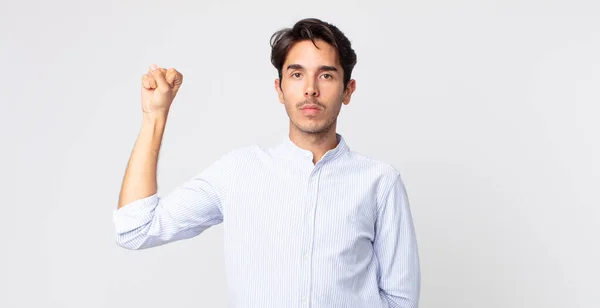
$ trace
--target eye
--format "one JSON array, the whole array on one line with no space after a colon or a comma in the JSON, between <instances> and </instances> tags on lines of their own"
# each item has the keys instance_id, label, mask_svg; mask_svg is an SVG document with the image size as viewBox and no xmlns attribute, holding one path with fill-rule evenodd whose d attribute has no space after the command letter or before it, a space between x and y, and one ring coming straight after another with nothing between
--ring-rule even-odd
<instances>
[{"instance_id":1,"label":"eye","mask_svg":"<svg viewBox=\"0 0 600 308\"><path fill-rule=\"evenodd\" d=\"M301 75L301 73L295 72L297 73L293 73L292 76L294 78L299 78Z\"/></svg>"},{"instance_id":2,"label":"eye","mask_svg":"<svg viewBox=\"0 0 600 308\"><path fill-rule=\"evenodd\" d=\"M324 79L329 79L333 78L333 76L329 74L323 74L322 77L326 78Z\"/></svg>"}]
</instances>

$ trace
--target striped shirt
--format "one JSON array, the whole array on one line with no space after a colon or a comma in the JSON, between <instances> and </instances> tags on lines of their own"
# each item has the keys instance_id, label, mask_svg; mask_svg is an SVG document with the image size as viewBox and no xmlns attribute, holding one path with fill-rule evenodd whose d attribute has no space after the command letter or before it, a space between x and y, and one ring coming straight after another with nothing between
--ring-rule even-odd
<instances>
[{"instance_id":1,"label":"striped shirt","mask_svg":"<svg viewBox=\"0 0 600 308\"><path fill-rule=\"evenodd\" d=\"M341 135L337 134L338 144L314 164L312 153L297 146L286 136L281 144L266 149L256 145L240 147L226 153L205 169L162 197L155 194L135 201L113 212L117 245L129 249L145 249L196 236L211 226L223 223L228 304L232 307L316 307L339 308L417 307L420 293L420 266L415 232L405 188L398 171L390 165L350 150Z\"/></svg>"}]
</instances>

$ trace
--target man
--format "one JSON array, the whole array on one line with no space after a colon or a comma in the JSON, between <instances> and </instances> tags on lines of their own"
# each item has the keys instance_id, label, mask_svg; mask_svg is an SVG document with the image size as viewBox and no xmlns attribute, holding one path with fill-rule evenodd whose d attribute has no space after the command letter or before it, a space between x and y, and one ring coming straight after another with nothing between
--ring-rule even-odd
<instances>
[{"instance_id":1,"label":"man","mask_svg":"<svg viewBox=\"0 0 600 308\"><path fill-rule=\"evenodd\" d=\"M248 146L232 150L166 196L157 197L156 170L159 150L170 106L183 80L181 74L173 69L160 69L154 65L143 77L142 98L143 124L125 172L118 207L114 214L118 245L128 249L144 249L196 236L213 225L223 223L228 302L233 307L370 307L417 307L420 290L420 270L416 238L406 193L399 173L390 165L361 155L350 150L341 135L336 132L336 123L342 104L348 104L357 84L350 76L357 59L349 41L337 27L316 19L298 21L292 28L278 31L271 38L272 62L279 72L274 87L290 119L289 132L281 144L271 148Z\"/></svg>"}]
</instances>

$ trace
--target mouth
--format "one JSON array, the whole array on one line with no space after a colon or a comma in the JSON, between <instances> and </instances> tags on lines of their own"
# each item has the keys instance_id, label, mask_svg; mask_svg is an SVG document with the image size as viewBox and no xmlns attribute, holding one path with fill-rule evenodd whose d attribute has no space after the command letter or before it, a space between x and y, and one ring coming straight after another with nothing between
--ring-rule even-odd
<instances>
[{"instance_id":1,"label":"mouth","mask_svg":"<svg viewBox=\"0 0 600 308\"><path fill-rule=\"evenodd\" d=\"M313 115L317 114L322 110L316 105L306 105L302 107L301 110L305 115Z\"/></svg>"}]
</instances>

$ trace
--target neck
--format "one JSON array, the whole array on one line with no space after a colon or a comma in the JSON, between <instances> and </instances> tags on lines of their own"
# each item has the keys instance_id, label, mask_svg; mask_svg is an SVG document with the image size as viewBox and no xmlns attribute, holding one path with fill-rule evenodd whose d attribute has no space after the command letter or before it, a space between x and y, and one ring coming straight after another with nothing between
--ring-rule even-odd
<instances>
[{"instance_id":1,"label":"neck","mask_svg":"<svg viewBox=\"0 0 600 308\"><path fill-rule=\"evenodd\" d=\"M289 136L291 141L299 147L312 152L313 156L313 163L316 164L324 155L328 151L334 148L339 144L336 135L335 124L325 131L317 133L306 133L299 130L290 123L290 131Z\"/></svg>"}]
</instances>

